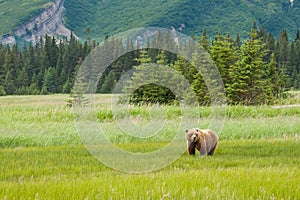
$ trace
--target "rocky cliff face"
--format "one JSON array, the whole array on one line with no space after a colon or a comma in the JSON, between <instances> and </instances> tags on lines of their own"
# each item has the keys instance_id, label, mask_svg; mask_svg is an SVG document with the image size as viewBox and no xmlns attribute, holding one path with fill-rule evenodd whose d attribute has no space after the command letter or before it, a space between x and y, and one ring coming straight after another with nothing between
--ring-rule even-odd
<instances>
[{"instance_id":1,"label":"rocky cliff face","mask_svg":"<svg viewBox=\"0 0 300 200\"><path fill-rule=\"evenodd\" d=\"M30 42L35 43L42 37L46 35L60 35L69 38L71 34L70 30L64 26L63 21L63 13L65 9L63 5L64 1L62 0L57 0L54 2L39 15L27 22L13 30L13 35L6 35L2 37L0 42L4 44L14 44L17 38Z\"/></svg>"}]
</instances>

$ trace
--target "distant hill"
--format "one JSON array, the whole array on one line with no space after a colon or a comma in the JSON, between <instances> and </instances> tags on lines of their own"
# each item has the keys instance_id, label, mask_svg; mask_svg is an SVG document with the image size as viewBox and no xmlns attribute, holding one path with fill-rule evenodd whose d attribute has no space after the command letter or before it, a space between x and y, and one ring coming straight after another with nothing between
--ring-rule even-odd
<instances>
[{"instance_id":1,"label":"distant hill","mask_svg":"<svg viewBox=\"0 0 300 200\"><path fill-rule=\"evenodd\" d=\"M173 28L186 34L191 35L199 35L205 27L208 33L212 38L218 32L224 33L229 32L234 38L237 33L242 37L246 37L255 20L258 26L264 26L267 31L272 32L276 38L282 29L286 29L290 38L294 38L297 30L300 29L300 0L225 0L150 0L65 0L64 5L65 9L64 16L65 25L83 40L89 37L93 39L102 39L108 35L108 36L134 28L154 26L156 27ZM53 0L40 0L38 1L26 0L21 1L17 0L0 0L0 35L3 35L12 33L12 29L24 23L40 13L43 9L50 5Z\"/></svg>"},{"instance_id":2,"label":"distant hill","mask_svg":"<svg viewBox=\"0 0 300 200\"><path fill-rule=\"evenodd\" d=\"M23 1L17 0L0 0L0 36L12 33L12 30L17 27L28 21L37 15L49 6L54 1L52 0L21 0Z\"/></svg>"},{"instance_id":3,"label":"distant hill","mask_svg":"<svg viewBox=\"0 0 300 200\"><path fill-rule=\"evenodd\" d=\"M75 31L78 36L82 38L86 37L86 29L91 28L90 36L95 37L101 37L133 28L149 26L156 26L166 28L174 27L190 35L194 34L199 35L205 27L211 36L215 36L218 31L223 33L228 32L234 37L238 32L242 37L246 37L249 30L252 26L255 20L259 26L264 26L266 30L272 32L276 37L284 27L290 36L294 37L297 29L300 29L300 0L294 0L292 4L289 0L194 0L99 0L66 0L65 5L66 9L65 18L68 28Z\"/></svg>"}]
</instances>

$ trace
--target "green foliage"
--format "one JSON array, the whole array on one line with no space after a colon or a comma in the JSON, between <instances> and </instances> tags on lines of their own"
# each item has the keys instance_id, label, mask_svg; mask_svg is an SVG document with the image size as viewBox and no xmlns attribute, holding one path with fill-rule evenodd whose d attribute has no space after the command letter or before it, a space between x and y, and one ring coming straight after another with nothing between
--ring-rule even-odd
<instances>
[{"instance_id":1,"label":"green foliage","mask_svg":"<svg viewBox=\"0 0 300 200\"><path fill-rule=\"evenodd\" d=\"M239 60L235 63L229 68L230 83L227 84L227 88L228 98L229 102L234 104L239 103L247 105L262 104L272 102L272 94L270 90L270 83L268 74L266 74L266 70L267 66L263 59L266 54L261 38L257 38L257 30L252 29L249 39L243 43L240 49L240 53Z\"/></svg>"},{"instance_id":2,"label":"green foliage","mask_svg":"<svg viewBox=\"0 0 300 200\"><path fill-rule=\"evenodd\" d=\"M256 20L259 26L265 27L267 31L272 32L277 38L283 28L287 29L289 36L293 35L299 27L296 22L299 21L299 10L300 2L294 1L293 6L290 6L290 2L286 0L281 0L277 1L271 0L239 1L235 0L221 1L203 1L185 0L181 1L177 0L168 1L164 0L157 0L151 1L142 0L138 2L134 1L125 1L121 0L109 1L86 0L79 2L74 0L65 1L66 13L66 20L67 26L82 38L87 38L86 29L90 29L89 35L96 39L103 38L107 35L111 35L134 28L151 26L156 27L169 28L172 26L178 29L184 24L183 33L190 35L199 35L199 31L206 29L210 38L214 37L219 31L228 32L234 35L238 33L243 38L247 37L249 28Z\"/></svg>"},{"instance_id":3,"label":"green foliage","mask_svg":"<svg viewBox=\"0 0 300 200\"><path fill-rule=\"evenodd\" d=\"M174 78L173 74L168 74L172 71L165 69L169 67L167 64L166 55L164 51L160 52L157 57L157 64L150 64L151 60L146 49L142 49L138 59L136 59L140 64L140 65L132 67L136 70L130 80L128 80L128 86L124 89L124 93L131 92L129 103L136 104L171 104L175 102L176 98L172 91L166 86L172 84L170 79L167 80L168 76L172 77ZM159 85L164 84L166 85Z\"/></svg>"},{"instance_id":4,"label":"green foliage","mask_svg":"<svg viewBox=\"0 0 300 200\"><path fill-rule=\"evenodd\" d=\"M74 125L74 121L75 117L72 109L66 106L67 104L68 95L47 95L45 96L5 96L0 98L1 105L0 110L0 145L2 147L33 146L49 146L67 144L80 144L80 139ZM258 139L271 138L281 138L285 137L289 138L298 137L300 130L300 107L275 108L271 106L227 106L226 111L227 118L221 135L221 139L245 139L254 138ZM176 133L177 127L173 124L180 124L181 118L183 114L180 106L155 106L146 105L122 109L112 112L110 101L111 96L97 95L96 100L97 103L94 114L99 122L106 123L107 135L113 142L124 143L128 141L137 142L137 139L129 135L114 132L115 122L122 121L130 123L137 120L137 123L149 122L151 116L157 118L161 118L161 121L165 121L166 125L157 137L150 138L148 142L167 142L171 137L165 137ZM212 111L210 107L199 107L200 128L208 127L211 121L210 116ZM192 109L186 112L192 116L199 111ZM299 92L297 101L299 104Z\"/></svg>"},{"instance_id":5,"label":"green foliage","mask_svg":"<svg viewBox=\"0 0 300 200\"><path fill-rule=\"evenodd\" d=\"M70 41L64 40L57 41L54 37L45 36L45 42L41 41L35 45L29 44L20 49L17 43L11 47L7 46L0 46L0 78L1 76L0 86L4 88L4 92L9 95L16 94L42 94L65 93L70 93L72 87L74 82L74 77L78 68L84 58L91 50L93 46L84 46L72 36L71 37Z\"/></svg>"},{"instance_id":6,"label":"green foliage","mask_svg":"<svg viewBox=\"0 0 300 200\"><path fill-rule=\"evenodd\" d=\"M6 92L3 86L0 86L0 96L5 96L6 94Z\"/></svg>"},{"instance_id":7,"label":"green foliage","mask_svg":"<svg viewBox=\"0 0 300 200\"><path fill-rule=\"evenodd\" d=\"M201 158L189 156L186 152L172 164L154 172L142 174L129 174L116 171L106 166L93 157L82 144L74 124L75 117L72 109L65 106L68 95L50 95L46 96L10 96L0 97L0 195L0 199L67 199L159 199L163 198L182 199L299 199L300 173L299 169L300 157L300 107L275 108L271 106L226 106L226 112L227 118L214 156ZM163 137L159 137L150 142L140 142L137 138L132 139L117 132L109 131L108 136L115 145L126 151L143 153L159 149L166 145L170 135L176 130L174 124L180 124L182 114L181 106L160 106L154 117L159 117L166 113L166 120L171 121L171 125L162 133ZM131 117L149 119L149 106L130 107L126 115L123 110L119 113L111 112L111 95L96 95L95 114L100 123L108 126L108 131L116 120L124 119L131 123ZM201 128L207 127L211 122L208 115L212 112L210 107L199 107ZM300 92L292 92L298 104L300 100ZM192 109L189 113L196 111Z\"/></svg>"},{"instance_id":8,"label":"green foliage","mask_svg":"<svg viewBox=\"0 0 300 200\"><path fill-rule=\"evenodd\" d=\"M113 1L83 0L79 2L76 0L69 0L64 2L65 12L64 19L66 26L75 32L82 40L98 39L103 39L108 35L113 35L130 29L142 27L158 27L169 28L173 26L178 30L182 28L182 32L189 35L199 35L199 31L206 29L208 33L208 37L212 38L219 32L228 32L234 35L238 34L243 38L247 37L248 30L254 21L277 37L279 36L282 29L286 28L289 37L293 36L296 32L298 28L300 2L294 0L293 7L288 0L267 0L243 1L233 0L212 2L208 1L178 0L156 0L150 1L142 0L138 2L118 0ZM13 32L12 29L22 24L36 16L47 6L54 0L48 0L34 1L26 0L21 3L17 0L3 1L0 8L0 36Z\"/></svg>"},{"instance_id":9,"label":"green foliage","mask_svg":"<svg viewBox=\"0 0 300 200\"><path fill-rule=\"evenodd\" d=\"M42 94L55 93L59 90L57 90L57 84L55 83L57 83L56 79L57 75L56 70L52 67L49 68L49 69L45 71L45 73L43 84Z\"/></svg>"},{"instance_id":10,"label":"green foliage","mask_svg":"<svg viewBox=\"0 0 300 200\"><path fill-rule=\"evenodd\" d=\"M133 41L129 40L126 45L114 38L105 41L102 49L105 49L107 56L112 57L118 52L127 52L109 65L97 85L97 92L106 93L111 93L122 76L130 70L140 68L141 74L135 73L130 87L136 90L132 103L143 101L147 103L177 103L184 100L190 103L193 99L190 92L194 92L200 105L209 105L212 97L208 88L209 84L216 84L215 75L210 66L215 65L218 69L225 85L225 89L229 103L253 105L276 102L280 98L285 98L285 92L291 88L298 89L300 84L300 59L300 40L296 37L294 41L290 42L284 29L279 39L275 40L272 34L267 35L264 29L257 29L256 23L249 38L242 43L233 40L229 34L223 35L218 33L210 46L206 31L199 37L198 44L201 50L200 52L194 52L196 43L192 40L186 42L181 50L183 54L190 55L192 59L192 64L172 53L149 48L140 49L133 51ZM41 40L37 45L28 44L20 48L17 43L11 47L0 45L0 85L4 90L1 95L26 94L39 94L70 93L75 80L75 76L84 59L95 46L95 42L80 43L72 34L70 40L62 40L58 41L53 37L46 36L45 41ZM157 70L162 72L167 68L171 69L166 73L176 70L177 74L172 72L169 78L163 73L154 72L152 74L158 73L160 77L149 81L155 83L165 79L169 85L179 86L185 94L175 96L174 90L154 84L148 84L142 87L133 82L143 83L143 78L149 71L139 65L145 63L154 63L153 67L158 65L165 66ZM170 32L164 33L158 31L151 42L155 46L171 45L172 48L178 48L172 38ZM186 87L182 78L180 79L180 74L184 77L185 81L189 83L191 87ZM200 74L196 69L197 65L203 70ZM85 87L90 87L90 83L86 83ZM223 91L220 87L217 92Z\"/></svg>"},{"instance_id":11,"label":"green foliage","mask_svg":"<svg viewBox=\"0 0 300 200\"><path fill-rule=\"evenodd\" d=\"M41 0L37 1L25 0L21 1L21 2L17 0L3 0L1 1L0 2L0 32L0 36L11 33L13 28L15 28L20 25L28 21L32 18L36 16L48 6L54 0Z\"/></svg>"},{"instance_id":12,"label":"green foliage","mask_svg":"<svg viewBox=\"0 0 300 200\"><path fill-rule=\"evenodd\" d=\"M0 198L19 199L37 198L48 199L54 199L58 196L62 199L100 199L150 199L170 198L175 199L240 199L299 199L300 174L298 169L299 157L299 140L289 140L238 140L220 141L219 145L214 156L201 159L184 154L172 164L156 172L141 174L128 174L115 171L98 162L82 145L20 148L9 148L1 149L0 159L4 161L0 165L1 174L0 193ZM162 143L148 143L146 147L142 144L130 143L119 146L129 152L151 150L161 147Z\"/></svg>"},{"instance_id":13,"label":"green foliage","mask_svg":"<svg viewBox=\"0 0 300 200\"><path fill-rule=\"evenodd\" d=\"M237 60L237 53L238 53L234 45L233 41L230 37L228 33L224 39L220 33L218 33L218 34L214 41L210 52L211 56L211 58L215 63L219 70L221 76L223 80L225 87L226 87L228 82L230 82L231 78L229 74L229 69Z\"/></svg>"},{"instance_id":14,"label":"green foliage","mask_svg":"<svg viewBox=\"0 0 300 200\"><path fill-rule=\"evenodd\" d=\"M88 101L85 96L86 85L83 80L84 77L83 76L81 73L78 73L75 80L74 85L75 86L71 89L70 98L72 98L68 100L68 106L83 106L88 103L86 102Z\"/></svg>"}]
</instances>

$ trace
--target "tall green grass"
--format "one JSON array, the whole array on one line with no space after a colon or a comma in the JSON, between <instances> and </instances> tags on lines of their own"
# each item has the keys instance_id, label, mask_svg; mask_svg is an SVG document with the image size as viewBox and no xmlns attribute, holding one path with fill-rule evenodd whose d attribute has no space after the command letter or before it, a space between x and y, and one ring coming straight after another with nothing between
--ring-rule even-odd
<instances>
[{"instance_id":1,"label":"tall green grass","mask_svg":"<svg viewBox=\"0 0 300 200\"><path fill-rule=\"evenodd\" d=\"M51 96L26 96L22 97L18 96L14 97L10 96L0 98L0 147L33 146L47 146L71 144L82 144L76 129L75 122L76 117L72 108L66 106L68 95L53 95ZM300 134L300 107L282 108L275 108L272 106L227 106L224 126L220 136L221 140L235 139L270 138L297 138ZM165 142L171 140L176 133L181 122L183 111L179 106L164 106L153 108L148 106L132 107L115 111L111 110L110 95L97 96L97 103L93 114L100 124L105 124L107 137L115 143L140 142L141 140L128 136L128 134L116 131L117 123L131 123L142 126L150 122L153 118L167 124L160 132L157 137L153 137L147 142ZM211 121L210 115L212 111L210 107L199 107L199 110L192 109L188 110L186 117L196 121L195 115L199 113L199 128L207 128Z\"/></svg>"},{"instance_id":2,"label":"tall green grass","mask_svg":"<svg viewBox=\"0 0 300 200\"><path fill-rule=\"evenodd\" d=\"M18 148L2 149L0 155L0 198L15 199L133 199L300 199L300 173L299 169L300 155L299 140L268 139L270 140L239 140L221 141L214 156L202 158L188 156L186 153L171 165L156 172L135 175L118 172L107 167L95 160L81 145L69 146ZM128 148L132 148L131 144L122 144ZM158 144L152 144L152 148L156 148Z\"/></svg>"},{"instance_id":3,"label":"tall green grass","mask_svg":"<svg viewBox=\"0 0 300 200\"><path fill-rule=\"evenodd\" d=\"M300 199L300 173L299 169L300 157L300 108L274 108L270 106L257 106L253 107L235 106L227 106L225 124L214 156L200 159L197 154L194 158L185 153L177 160L169 166L154 172L143 174L128 174L116 171L97 161L86 149L81 143L75 124L76 115L70 107L66 106L68 96L60 95L48 96L0 97L0 199ZM158 136L144 141L116 132L116 123L124 121L129 123L133 122L142 125L149 122L153 116L149 107L132 107L126 110L110 111L110 95L97 96L97 104L93 113L99 124L106 125L108 138L120 148L128 151L141 153L156 150L166 145L177 129L176 124L180 122L182 111L180 107L172 106L164 106L155 110L154 116L164 120L169 123ZM189 110L190 116L198 112L200 120L199 128L206 128L210 123L211 107L200 107L199 110Z\"/></svg>"}]
</instances>

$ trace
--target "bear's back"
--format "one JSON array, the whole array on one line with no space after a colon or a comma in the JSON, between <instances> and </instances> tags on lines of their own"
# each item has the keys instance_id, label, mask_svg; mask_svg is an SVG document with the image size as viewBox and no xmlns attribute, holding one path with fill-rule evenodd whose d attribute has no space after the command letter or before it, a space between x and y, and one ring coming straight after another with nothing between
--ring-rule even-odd
<instances>
[{"instance_id":1,"label":"bear's back","mask_svg":"<svg viewBox=\"0 0 300 200\"><path fill-rule=\"evenodd\" d=\"M204 133L206 142L207 142L211 145L213 146L217 143L218 139L218 138L217 134L213 131L209 129L204 129L200 131Z\"/></svg>"}]
</instances>

